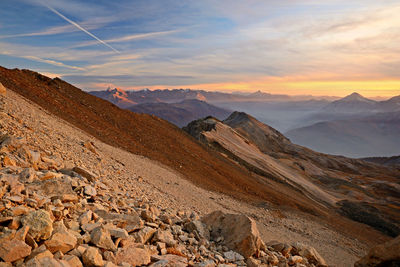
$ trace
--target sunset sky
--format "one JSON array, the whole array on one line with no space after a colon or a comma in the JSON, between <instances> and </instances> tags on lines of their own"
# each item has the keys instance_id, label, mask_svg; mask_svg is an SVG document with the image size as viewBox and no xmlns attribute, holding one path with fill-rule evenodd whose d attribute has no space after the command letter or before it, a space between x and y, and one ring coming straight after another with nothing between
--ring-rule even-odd
<instances>
[{"instance_id":1,"label":"sunset sky","mask_svg":"<svg viewBox=\"0 0 400 267\"><path fill-rule=\"evenodd\" d=\"M57 76L85 90L103 90L110 85L127 89L154 88L186 88L231 91L262 91L281 94L346 95L356 91L366 96L391 96L400 94L400 0L323 1L309 0L248 0L244 1L212 0L161 0L157 1L63 0L0 0L0 65L10 68L28 68L53 77Z\"/></svg>"}]
</instances>

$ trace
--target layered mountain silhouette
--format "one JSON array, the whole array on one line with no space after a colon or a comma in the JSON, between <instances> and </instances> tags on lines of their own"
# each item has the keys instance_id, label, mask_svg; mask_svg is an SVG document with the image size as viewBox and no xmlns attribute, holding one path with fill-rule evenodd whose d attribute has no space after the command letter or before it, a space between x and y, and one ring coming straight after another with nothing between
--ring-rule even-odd
<instances>
[{"instance_id":1,"label":"layered mountain silhouette","mask_svg":"<svg viewBox=\"0 0 400 267\"><path fill-rule=\"evenodd\" d=\"M94 91L88 92L91 94L109 101L121 107L127 107L132 103L136 104L161 102L166 103L177 103L186 100L195 99L212 103L230 102L253 101L257 101L255 102L272 100L277 101L291 101L298 98L295 97L277 94L277 95L266 93L259 91L248 94L240 94L216 92L202 90L184 89L161 89L151 90L147 89L139 90L129 90L125 91L118 88L109 88L104 91ZM300 96L300 98L310 98L310 96Z\"/></svg>"},{"instance_id":2,"label":"layered mountain silhouette","mask_svg":"<svg viewBox=\"0 0 400 267\"><path fill-rule=\"evenodd\" d=\"M328 104L319 111L305 119L303 123L308 125L293 129L284 134L295 143L325 153L359 158L361 157L394 156L400 153L400 118L400 95L384 101L375 101L364 97L356 93L354 93L341 99Z\"/></svg>"},{"instance_id":3,"label":"layered mountain silhouette","mask_svg":"<svg viewBox=\"0 0 400 267\"><path fill-rule=\"evenodd\" d=\"M150 103L140 104L128 107L127 109L138 113L142 113L154 115L161 118L166 120L178 126L178 127L182 127L186 125L190 122L196 119L207 116L211 115L215 117L220 119L224 119L230 115L230 111L208 104L207 102L195 99L191 99L189 100L185 100L181 102L175 103Z\"/></svg>"},{"instance_id":4,"label":"layered mountain silhouette","mask_svg":"<svg viewBox=\"0 0 400 267\"><path fill-rule=\"evenodd\" d=\"M207 98L203 95L211 96L213 99L225 96L229 94L217 93L211 93L203 91L185 90L181 89L171 90L157 90L153 91L149 90L133 91L127 91L117 88L109 88L105 91L92 91L91 94L106 100L116 105L121 108L127 109L137 113L140 113L154 115L181 127L193 120L210 115L222 119L226 118L231 113L226 109L217 107L206 102Z\"/></svg>"},{"instance_id":5,"label":"layered mountain silhouette","mask_svg":"<svg viewBox=\"0 0 400 267\"><path fill-rule=\"evenodd\" d=\"M400 111L400 96L393 97L387 100L383 101L376 101L365 97L357 93L353 93L338 100L332 102L328 104L307 120L312 121L318 122L323 121L328 121L342 119L358 118L378 113L387 112L391 112Z\"/></svg>"},{"instance_id":6,"label":"layered mountain silhouette","mask_svg":"<svg viewBox=\"0 0 400 267\"><path fill-rule=\"evenodd\" d=\"M359 160L325 155L291 143L287 138L277 131L244 113L236 112L223 121L210 117L192 122L185 128L192 136L164 120L145 114L139 114L122 109L111 103L89 94L58 78L52 79L28 70L0 68L0 82L7 88L25 97L47 111L106 143L149 158L178 172L186 179L203 188L228 195L234 198L252 205L268 205L303 213L322 220L336 229L357 238L371 229L362 224L367 224L387 235L393 236L399 234L398 221L399 213L398 206L400 193L395 185L400 177L399 173L393 169Z\"/></svg>"},{"instance_id":7,"label":"layered mountain silhouette","mask_svg":"<svg viewBox=\"0 0 400 267\"><path fill-rule=\"evenodd\" d=\"M355 113L367 111L365 112L371 112L375 111L378 107L378 101L376 101L366 98L361 95L357 93L353 93L341 99L334 101L326 106L323 110L324 112L345 113Z\"/></svg>"},{"instance_id":8,"label":"layered mountain silhouette","mask_svg":"<svg viewBox=\"0 0 400 267\"><path fill-rule=\"evenodd\" d=\"M395 112L385 112L358 118L320 122L313 125L292 130L285 134L295 143L306 146L310 148L321 152L358 158L359 157L390 156L398 155L400 151L400 111Z\"/></svg>"},{"instance_id":9,"label":"layered mountain silhouette","mask_svg":"<svg viewBox=\"0 0 400 267\"><path fill-rule=\"evenodd\" d=\"M106 100L122 108L126 108L136 104L135 100L131 100L128 95L128 93L121 89L117 88L111 89L113 88L109 88L105 91L95 91L91 92L91 94Z\"/></svg>"}]
</instances>

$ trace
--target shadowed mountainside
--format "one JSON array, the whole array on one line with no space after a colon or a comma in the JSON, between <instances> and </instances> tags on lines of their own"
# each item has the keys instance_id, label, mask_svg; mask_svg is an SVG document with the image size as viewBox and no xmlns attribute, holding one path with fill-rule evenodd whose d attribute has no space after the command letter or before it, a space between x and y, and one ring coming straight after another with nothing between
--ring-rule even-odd
<instances>
[{"instance_id":1,"label":"shadowed mountainside","mask_svg":"<svg viewBox=\"0 0 400 267\"><path fill-rule=\"evenodd\" d=\"M397 167L399 170L400 173L400 156L393 156L391 157L377 157L363 158L364 161L372 162L377 164L381 164L381 165Z\"/></svg>"},{"instance_id":2,"label":"shadowed mountainside","mask_svg":"<svg viewBox=\"0 0 400 267\"><path fill-rule=\"evenodd\" d=\"M135 105L128 108L127 109L137 113L142 113L154 115L161 118L166 120L178 126L178 127L182 127L186 125L190 122L196 119L208 116L213 116L219 119L224 119L228 117L230 113L230 111L208 104L207 102L195 99L191 99L176 103L148 103Z\"/></svg>"}]
</instances>

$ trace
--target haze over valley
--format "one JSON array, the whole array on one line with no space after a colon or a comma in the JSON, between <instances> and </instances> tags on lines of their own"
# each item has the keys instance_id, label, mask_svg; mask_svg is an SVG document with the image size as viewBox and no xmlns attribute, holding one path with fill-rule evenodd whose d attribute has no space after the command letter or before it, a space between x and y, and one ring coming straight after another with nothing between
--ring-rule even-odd
<instances>
[{"instance_id":1,"label":"haze over valley","mask_svg":"<svg viewBox=\"0 0 400 267\"><path fill-rule=\"evenodd\" d=\"M145 113L158 116L180 127L185 126L193 120L211 115L223 121L233 111L243 111L255 117L265 123L286 134L294 143L305 146L317 151L329 154L340 155L356 158L371 157L387 157L400 155L400 145L398 141L400 137L400 95L381 101L366 98L357 93L353 93L343 98L335 97L327 97L276 95L258 92L244 94L215 92L201 90L181 89L145 90L127 91L109 88L103 91L93 91L89 93L109 101L120 107L139 113Z\"/></svg>"}]
</instances>

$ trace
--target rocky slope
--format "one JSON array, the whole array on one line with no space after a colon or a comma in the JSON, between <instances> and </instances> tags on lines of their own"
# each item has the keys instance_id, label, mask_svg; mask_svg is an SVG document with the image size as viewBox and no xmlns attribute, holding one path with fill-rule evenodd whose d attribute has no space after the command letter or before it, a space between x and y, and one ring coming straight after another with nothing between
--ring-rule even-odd
<instances>
[{"instance_id":1,"label":"rocky slope","mask_svg":"<svg viewBox=\"0 0 400 267\"><path fill-rule=\"evenodd\" d=\"M64 163L45 156L26 143L23 138L11 136L3 132L1 138L1 160L2 168L0 174L1 191L0 220L0 259L5 262L2 266L106 266L216 266L259 266L263 264L303 264L303 266L326 266L325 260L312 248L298 243L291 246L277 242L271 242L267 247L261 239L255 223L252 219L243 215L226 214L217 211L201 218L194 212L188 213L163 208L161 210L147 202L133 198L130 192L111 190L109 186L99 180L97 175L81 167L65 168ZM87 145L94 151L93 146Z\"/></svg>"},{"instance_id":2,"label":"rocky slope","mask_svg":"<svg viewBox=\"0 0 400 267\"><path fill-rule=\"evenodd\" d=\"M283 264L309 266L325 266L327 262L311 247L298 242L291 245L274 241L265 244L261 237L254 220L246 216L215 211L201 218L195 211L187 211L155 204L153 200L138 197L137 192L125 184L131 185L133 181L123 183L116 176L120 175L123 163L113 159L113 171L107 170L107 157L94 142L80 142L81 152L76 152L74 142L65 143L63 134L70 126L64 124L64 129L54 130L47 127L46 122L55 120L36 107L11 94L8 98L12 104L1 113L0 158L0 266L144 266L258 266ZM92 161L98 162L95 170L82 167L92 165ZM67 135L71 141L78 136ZM139 176L135 182L139 183L143 178ZM69 144L70 150L61 150ZM79 154L86 154L86 158L80 158ZM54 128L58 123L51 123ZM46 142L53 145L47 147ZM117 168L117 162L122 166ZM2 103L4 98L0 96Z\"/></svg>"},{"instance_id":3,"label":"rocky slope","mask_svg":"<svg viewBox=\"0 0 400 267\"><path fill-rule=\"evenodd\" d=\"M293 144L284 136L272 128L263 124L245 113L234 112L229 118L222 122L210 117L190 123L185 130L196 138L246 167L251 171L255 172L269 180L273 179L287 185L300 190L310 199L336 209L343 215L360 222L366 223L391 236L397 236L400 232L398 221L400 215L398 211L399 203L399 182L400 174L397 170L366 163L364 161L326 155Z\"/></svg>"}]
</instances>

